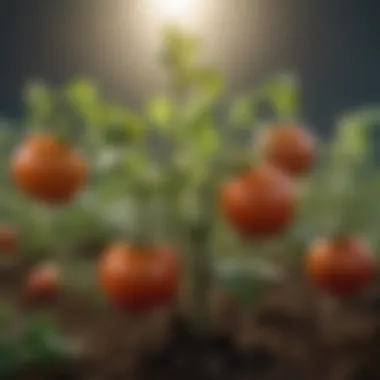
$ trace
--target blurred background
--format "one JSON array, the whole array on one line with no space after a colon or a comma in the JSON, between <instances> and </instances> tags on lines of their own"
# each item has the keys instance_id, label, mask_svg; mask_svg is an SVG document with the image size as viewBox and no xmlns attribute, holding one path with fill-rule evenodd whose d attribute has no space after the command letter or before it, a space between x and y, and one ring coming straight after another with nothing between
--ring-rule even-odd
<instances>
[{"instance_id":1,"label":"blurred background","mask_svg":"<svg viewBox=\"0 0 380 380\"><path fill-rule=\"evenodd\" d=\"M22 112L21 89L28 78L42 78L51 83L61 83L83 75L95 78L107 94L132 106L139 106L150 94L160 90L162 77L154 57L159 41L159 25L172 17L202 37L205 46L206 58L213 66L219 67L227 74L231 94L252 88L256 83L281 70L292 70L301 76L304 92L304 116L322 135L329 135L335 117L351 107L376 102L380 95L380 50L375 47L380 35L378 19L380 4L375 0L317 0L193 0L189 5L180 0L70 0L62 1L40 0L1 0L0 5L0 114L4 117L18 118Z\"/></svg>"},{"instance_id":2,"label":"blurred background","mask_svg":"<svg viewBox=\"0 0 380 380\"><path fill-rule=\"evenodd\" d=\"M0 0L0 379L144 379L183 378L215 380L236 379L226 366L238 356L243 369L255 379L294 379L367 380L380 379L380 307L378 259L380 255L380 175L377 142L380 121L380 48L380 0ZM282 176L266 165L255 167L248 178L240 174L261 159L274 163L288 175ZM163 364L161 373L147 362L146 351L156 348L164 355L155 361ZM206 333L198 346L210 347L200 352L191 334L200 326ZM166 339L179 328L184 344ZM265 131L274 154L258 148L265 140ZM272 108L270 123L261 114L261 106ZM177 321L179 314L195 324L189 328ZM313 243L327 235L326 251ZM151 377L140 377L141 367L154 371ZM25 377L25 373L36 371L34 377ZM290 127L282 121L296 120ZM178 27L162 29L174 22ZM48 376L45 368L56 370Z\"/></svg>"}]
</instances>

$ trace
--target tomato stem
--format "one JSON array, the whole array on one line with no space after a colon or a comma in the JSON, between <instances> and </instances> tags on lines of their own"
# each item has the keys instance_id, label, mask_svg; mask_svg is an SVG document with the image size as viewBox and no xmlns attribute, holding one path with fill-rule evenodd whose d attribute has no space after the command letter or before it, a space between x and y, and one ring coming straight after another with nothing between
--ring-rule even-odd
<instances>
[{"instance_id":1,"label":"tomato stem","mask_svg":"<svg viewBox=\"0 0 380 380\"><path fill-rule=\"evenodd\" d=\"M190 261L189 270L189 274L191 285L191 294L193 310L192 317L193 327L200 333L207 333L210 327L209 314L209 299L212 277L212 253L210 250L210 235L211 229L215 195L214 188L206 185L196 193L200 207L200 212L194 222L190 227L189 241L190 250L189 255Z\"/></svg>"},{"instance_id":2,"label":"tomato stem","mask_svg":"<svg viewBox=\"0 0 380 380\"><path fill-rule=\"evenodd\" d=\"M145 247L151 243L150 239L151 237L150 233L152 228L152 224L150 216L150 202L149 195L147 189L143 184L139 184L135 189L134 204L134 226L132 234L133 235L132 239L134 244L140 247Z\"/></svg>"}]
</instances>

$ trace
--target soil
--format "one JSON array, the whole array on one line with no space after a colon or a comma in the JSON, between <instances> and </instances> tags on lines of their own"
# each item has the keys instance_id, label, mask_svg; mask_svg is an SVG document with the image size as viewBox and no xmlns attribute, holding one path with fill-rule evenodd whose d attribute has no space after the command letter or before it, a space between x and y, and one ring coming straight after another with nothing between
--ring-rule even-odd
<instances>
[{"instance_id":1,"label":"soil","mask_svg":"<svg viewBox=\"0 0 380 380\"><path fill-rule=\"evenodd\" d=\"M378 360L380 353L380 296L376 284L366 295L353 300L339 303L317 294L304 279L296 277L289 279L269 290L256 310L241 309L230 296L219 291L214 293L212 312L212 331L207 335L197 334L188 326L177 307L158 311L149 316L127 316L118 312L109 306L96 305L89 298L74 292L63 292L57 299L46 306L33 304L26 300L23 290L23 280L27 267L0 272L0 296L2 300L11 303L22 314L37 308L47 308L55 317L65 333L78 339L85 346L85 354L76 361L49 368L22 368L20 373L12 375L11 380L159 380L163 379L203 380L380 380L380 367Z\"/></svg>"}]
</instances>

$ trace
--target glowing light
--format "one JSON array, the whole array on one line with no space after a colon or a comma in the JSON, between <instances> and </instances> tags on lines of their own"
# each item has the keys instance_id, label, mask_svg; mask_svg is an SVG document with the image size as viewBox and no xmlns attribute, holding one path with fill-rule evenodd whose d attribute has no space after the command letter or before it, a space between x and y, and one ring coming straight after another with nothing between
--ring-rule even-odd
<instances>
[{"instance_id":1,"label":"glowing light","mask_svg":"<svg viewBox=\"0 0 380 380\"><path fill-rule=\"evenodd\" d=\"M199 13L198 4L199 6L198 0L151 0L150 2L152 14L161 21L170 22L181 22L196 18Z\"/></svg>"},{"instance_id":2,"label":"glowing light","mask_svg":"<svg viewBox=\"0 0 380 380\"><path fill-rule=\"evenodd\" d=\"M163 15L164 13L167 18L176 19L181 18L190 13L192 9L192 0L161 0L161 4Z\"/></svg>"}]
</instances>

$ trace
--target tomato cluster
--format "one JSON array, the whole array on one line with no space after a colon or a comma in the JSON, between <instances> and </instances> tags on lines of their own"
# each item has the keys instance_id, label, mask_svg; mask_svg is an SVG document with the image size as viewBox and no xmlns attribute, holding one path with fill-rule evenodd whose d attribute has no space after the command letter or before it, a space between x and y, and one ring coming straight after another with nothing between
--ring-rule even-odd
<instances>
[{"instance_id":1,"label":"tomato cluster","mask_svg":"<svg viewBox=\"0 0 380 380\"><path fill-rule=\"evenodd\" d=\"M249 238L269 238L282 233L295 221L297 203L294 180L310 172L316 161L316 146L314 138L306 130L294 125L284 125L272 129L266 134L261 146L265 162L225 184L221 190L220 203L221 211L233 228L242 235ZM175 251L167 247L152 247L116 242L104 252L99 262L98 275L101 286L111 302L126 312L144 312L168 304L175 296L180 280L180 263ZM89 172L87 161L69 145L52 135L39 135L26 140L11 158L11 173L15 182L22 191L36 200L55 205L69 203L78 193L88 180ZM368 285L374 273L374 260L371 251L362 238L345 238L321 240L312 245L306 259L306 270L312 281L325 291L343 297L357 294ZM55 266L42 266L32 271L27 280L27 292L32 297L49 299L57 293L60 287L60 274ZM0 252L11 252L17 248L17 233L10 228L0 227Z\"/></svg>"},{"instance_id":2,"label":"tomato cluster","mask_svg":"<svg viewBox=\"0 0 380 380\"><path fill-rule=\"evenodd\" d=\"M252 238L267 237L284 232L294 219L296 206L296 199L292 183L292 179L310 172L315 162L316 154L316 148L313 136L304 129L294 125L279 125L269 129L261 141L261 149L263 153L265 164L237 178L226 184L222 191L221 200L221 206L222 212L239 233Z\"/></svg>"},{"instance_id":3,"label":"tomato cluster","mask_svg":"<svg viewBox=\"0 0 380 380\"><path fill-rule=\"evenodd\" d=\"M296 206L296 197L291 182L310 172L316 162L316 142L313 136L304 129L296 125L281 125L269 129L260 142L260 147L265 163L245 174L230 181L223 187L221 195L221 209L228 222L242 235L249 238L268 238L274 235L283 233L294 219ZM311 245L310 250L305 260L306 272L310 279L323 291L339 297L353 296L364 290L369 284L375 273L375 262L372 252L363 238L349 236L344 238L338 237L318 241Z\"/></svg>"}]
</instances>

